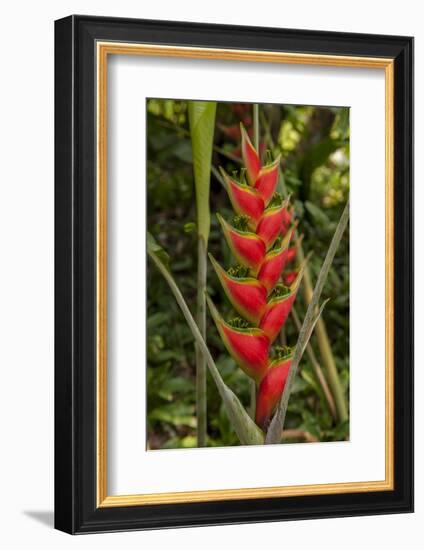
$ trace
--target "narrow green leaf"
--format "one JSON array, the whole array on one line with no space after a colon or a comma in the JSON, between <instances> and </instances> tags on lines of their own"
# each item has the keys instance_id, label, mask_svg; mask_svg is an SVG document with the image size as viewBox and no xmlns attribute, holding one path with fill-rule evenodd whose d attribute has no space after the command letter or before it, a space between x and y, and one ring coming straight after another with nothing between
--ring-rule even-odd
<instances>
[{"instance_id":1,"label":"narrow green leaf","mask_svg":"<svg viewBox=\"0 0 424 550\"><path fill-rule=\"evenodd\" d=\"M156 255L160 260L169 272L169 256L167 252L159 245L151 233L147 230L147 246L148 252Z\"/></svg>"},{"instance_id":2,"label":"narrow green leaf","mask_svg":"<svg viewBox=\"0 0 424 550\"><path fill-rule=\"evenodd\" d=\"M236 395L228 388L224 382L194 319L179 289L168 268L163 262L162 258L167 257L166 253L156 242L148 232L147 249L149 255L167 282L181 310L192 333L196 343L206 360L209 370L224 404L227 414L234 429L241 443L245 445L259 445L264 443L264 434L248 415Z\"/></svg>"},{"instance_id":3,"label":"narrow green leaf","mask_svg":"<svg viewBox=\"0 0 424 550\"><path fill-rule=\"evenodd\" d=\"M203 238L206 244L209 236L210 222L209 194L211 165L216 108L216 102L194 101L188 102L188 111L192 144L193 167L196 191L196 198L198 233Z\"/></svg>"}]
</instances>

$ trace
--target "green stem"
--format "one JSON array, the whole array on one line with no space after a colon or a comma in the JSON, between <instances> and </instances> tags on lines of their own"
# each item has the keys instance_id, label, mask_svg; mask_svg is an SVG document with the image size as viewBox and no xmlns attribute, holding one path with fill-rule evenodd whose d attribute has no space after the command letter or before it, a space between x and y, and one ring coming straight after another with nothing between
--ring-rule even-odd
<instances>
[{"instance_id":1,"label":"green stem","mask_svg":"<svg viewBox=\"0 0 424 550\"><path fill-rule=\"evenodd\" d=\"M259 156L259 106L256 102L254 105L253 103L253 138L254 142L253 144Z\"/></svg>"},{"instance_id":2,"label":"green stem","mask_svg":"<svg viewBox=\"0 0 424 550\"><path fill-rule=\"evenodd\" d=\"M331 414L334 420L338 419L337 418L337 413L335 403L326 379L312 347L310 343L308 343L306 349L309 359L312 365L317 379L320 385L327 402ZM293 306L291 311L291 315L299 332L301 329L301 324L296 310L294 306ZM316 327L318 326L319 320L318 321Z\"/></svg>"},{"instance_id":3,"label":"green stem","mask_svg":"<svg viewBox=\"0 0 424 550\"><path fill-rule=\"evenodd\" d=\"M272 420L267 433L265 443L270 444L275 444L280 442L282 436L287 408L290 396L294 383L299 363L307 345L314 328L319 319L326 302L317 310L319 301L331 266L335 255L348 222L349 216L349 202L348 200L340 219L318 277L318 279L301 328L295 352L285 387L279 404L276 412Z\"/></svg>"},{"instance_id":4,"label":"green stem","mask_svg":"<svg viewBox=\"0 0 424 550\"><path fill-rule=\"evenodd\" d=\"M196 396L197 418L197 447L205 447L207 443L207 414L206 363L205 356L196 342ZM197 324L202 337L206 342L206 294L205 296L207 281L207 247L203 238L200 234L198 237L198 260L197 283Z\"/></svg>"}]
</instances>

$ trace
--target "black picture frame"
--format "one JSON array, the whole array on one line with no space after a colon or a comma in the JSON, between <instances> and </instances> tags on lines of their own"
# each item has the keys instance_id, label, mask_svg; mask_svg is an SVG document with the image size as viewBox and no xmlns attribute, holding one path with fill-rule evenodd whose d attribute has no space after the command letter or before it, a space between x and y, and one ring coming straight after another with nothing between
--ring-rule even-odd
<instances>
[{"instance_id":1,"label":"black picture frame","mask_svg":"<svg viewBox=\"0 0 424 550\"><path fill-rule=\"evenodd\" d=\"M55 22L55 527L71 534L137 529L226 524L408 512L413 511L413 39L409 37L358 34L125 19L74 15ZM95 45L98 40L209 47L326 54L338 56L380 57L394 59L394 275L395 281L394 398L394 490L356 493L191 503L98 508L96 502L96 245L96 162Z\"/></svg>"}]
</instances>

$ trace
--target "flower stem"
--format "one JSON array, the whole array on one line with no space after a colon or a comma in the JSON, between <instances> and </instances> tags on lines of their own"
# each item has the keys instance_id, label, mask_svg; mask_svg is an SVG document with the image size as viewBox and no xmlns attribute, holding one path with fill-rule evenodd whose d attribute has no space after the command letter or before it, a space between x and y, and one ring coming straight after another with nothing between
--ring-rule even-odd
<instances>
[{"instance_id":1,"label":"flower stem","mask_svg":"<svg viewBox=\"0 0 424 550\"><path fill-rule=\"evenodd\" d=\"M309 359L312 365L317 379L320 385L324 395L327 401L330 412L334 420L338 419L337 418L337 413L335 403L326 379L313 349L310 343L308 343L306 349ZM291 313L293 319L295 323L297 330L300 331L301 325L299 317L295 308L293 306Z\"/></svg>"},{"instance_id":2,"label":"flower stem","mask_svg":"<svg viewBox=\"0 0 424 550\"><path fill-rule=\"evenodd\" d=\"M329 385L333 394L339 420L344 423L348 418L348 412L346 400L337 369L326 329L325 323L321 317L317 322L315 329L315 334L319 349L323 365L326 371ZM313 296L313 287L309 270L305 270L303 282L303 293L306 304L310 304ZM301 245L298 250L299 263L303 261L304 255Z\"/></svg>"},{"instance_id":3,"label":"flower stem","mask_svg":"<svg viewBox=\"0 0 424 550\"><path fill-rule=\"evenodd\" d=\"M207 427L207 413L206 362L205 357L196 342L196 396L197 418L197 447L206 447ZM206 341L206 295L205 295L207 280L207 247L203 238L200 234L198 237L198 260L197 283L197 324L203 339Z\"/></svg>"},{"instance_id":4,"label":"flower stem","mask_svg":"<svg viewBox=\"0 0 424 550\"><path fill-rule=\"evenodd\" d=\"M253 105L253 134L254 146L259 156L259 106L256 102ZM255 418L256 402L256 384L254 380L250 380L250 415L253 420Z\"/></svg>"},{"instance_id":5,"label":"flower stem","mask_svg":"<svg viewBox=\"0 0 424 550\"><path fill-rule=\"evenodd\" d=\"M254 142L253 144L255 148L259 155L259 105L255 102L253 105L253 138Z\"/></svg>"}]
</instances>

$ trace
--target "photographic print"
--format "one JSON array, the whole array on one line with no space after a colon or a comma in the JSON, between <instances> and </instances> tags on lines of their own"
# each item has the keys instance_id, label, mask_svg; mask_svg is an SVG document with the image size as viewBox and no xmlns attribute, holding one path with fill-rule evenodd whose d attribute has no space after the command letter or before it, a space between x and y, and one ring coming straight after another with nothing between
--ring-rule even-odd
<instances>
[{"instance_id":1,"label":"photographic print","mask_svg":"<svg viewBox=\"0 0 424 550\"><path fill-rule=\"evenodd\" d=\"M341 106L259 104L149 98L146 102L147 132L147 229L148 239L147 300L147 450L270 444L312 443L349 440L349 232L348 228L349 168L349 107Z\"/></svg>"}]
</instances>

